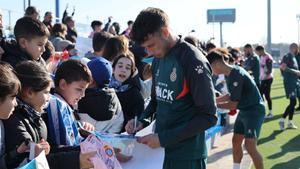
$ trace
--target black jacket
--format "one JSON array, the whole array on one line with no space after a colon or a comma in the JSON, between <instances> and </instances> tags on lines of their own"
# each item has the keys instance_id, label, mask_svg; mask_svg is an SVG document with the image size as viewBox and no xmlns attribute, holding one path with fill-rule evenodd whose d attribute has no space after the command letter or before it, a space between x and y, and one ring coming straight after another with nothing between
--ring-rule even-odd
<instances>
[{"instance_id":1,"label":"black jacket","mask_svg":"<svg viewBox=\"0 0 300 169\"><path fill-rule=\"evenodd\" d=\"M20 48L16 41L12 40L13 41L2 41L0 45L2 45L1 46L5 52L2 57L2 61L8 62L12 67L14 67L18 64L23 61L29 60L33 60L31 56ZM47 65L41 56L40 58L37 62L41 63L43 65Z\"/></svg>"},{"instance_id":2,"label":"black jacket","mask_svg":"<svg viewBox=\"0 0 300 169\"><path fill-rule=\"evenodd\" d=\"M144 110L144 99L141 94L140 91L139 87L137 85L136 81L133 79L129 79L129 81L125 82L124 85L129 84L129 86L128 90L124 91L117 91L117 95L121 104L124 115L123 131L125 131L125 126L129 120L134 119L136 114L139 117Z\"/></svg>"},{"instance_id":3,"label":"black jacket","mask_svg":"<svg viewBox=\"0 0 300 169\"><path fill-rule=\"evenodd\" d=\"M80 100L78 104L78 112L81 113L85 113L87 114L97 121L103 121L110 120L117 111L117 110L122 108L119 105L119 100L114 89L107 88L99 89L92 88L88 88L85 93L85 97Z\"/></svg>"},{"instance_id":4,"label":"black jacket","mask_svg":"<svg viewBox=\"0 0 300 169\"><path fill-rule=\"evenodd\" d=\"M4 120L5 136L6 152L10 152L14 150L19 145L26 140L28 140L37 143L43 138L43 139L47 140L47 129L45 123L41 117L39 113L34 112L31 107L19 101L14 113L8 120ZM79 169L79 151L64 151L61 152L51 153L47 156L47 160L50 168L57 169L65 169L69 168L71 169L76 168L74 169ZM7 162L8 168L14 168L18 166L23 160L30 155L27 153L21 153L23 154L18 154L17 158L11 161Z\"/></svg>"}]
</instances>

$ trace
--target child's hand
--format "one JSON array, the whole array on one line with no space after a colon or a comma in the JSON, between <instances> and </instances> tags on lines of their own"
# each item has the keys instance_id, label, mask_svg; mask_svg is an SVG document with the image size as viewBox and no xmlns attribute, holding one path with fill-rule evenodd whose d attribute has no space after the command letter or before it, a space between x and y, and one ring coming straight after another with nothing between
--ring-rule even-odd
<instances>
[{"instance_id":1,"label":"child's hand","mask_svg":"<svg viewBox=\"0 0 300 169\"><path fill-rule=\"evenodd\" d=\"M87 122L83 122L83 128L86 130L90 131L94 131L95 129L93 124L92 126L92 124Z\"/></svg>"},{"instance_id":2,"label":"child's hand","mask_svg":"<svg viewBox=\"0 0 300 169\"><path fill-rule=\"evenodd\" d=\"M35 157L37 156L44 150L46 155L48 155L50 151L50 146L48 142L43 139L38 143L36 144L35 149Z\"/></svg>"},{"instance_id":3,"label":"child's hand","mask_svg":"<svg viewBox=\"0 0 300 169\"><path fill-rule=\"evenodd\" d=\"M30 148L26 142L23 142L17 149L17 153L21 154L27 151L29 151Z\"/></svg>"},{"instance_id":4,"label":"child's hand","mask_svg":"<svg viewBox=\"0 0 300 169\"><path fill-rule=\"evenodd\" d=\"M97 152L95 151L93 152L86 153L84 154L80 154L80 168L83 169L93 168L94 166L90 159L91 158L95 156Z\"/></svg>"},{"instance_id":5,"label":"child's hand","mask_svg":"<svg viewBox=\"0 0 300 169\"><path fill-rule=\"evenodd\" d=\"M125 162L127 162L132 159L133 156L127 156L121 153L121 150L119 148L115 148L114 146L114 150L116 155L117 160L124 163Z\"/></svg>"}]
</instances>

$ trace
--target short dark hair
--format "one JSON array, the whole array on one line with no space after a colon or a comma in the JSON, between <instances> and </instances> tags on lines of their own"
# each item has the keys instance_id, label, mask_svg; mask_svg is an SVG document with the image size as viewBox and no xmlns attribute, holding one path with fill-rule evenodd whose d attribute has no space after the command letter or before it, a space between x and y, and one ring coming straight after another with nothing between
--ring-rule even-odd
<instances>
[{"instance_id":1,"label":"short dark hair","mask_svg":"<svg viewBox=\"0 0 300 169\"><path fill-rule=\"evenodd\" d=\"M17 42L20 38L26 38L24 39L30 40L36 37L40 37L49 36L49 32L47 27L41 22L38 20L33 19L30 17L22 17L17 21L15 26L14 29L14 34L16 38Z\"/></svg>"},{"instance_id":2,"label":"short dark hair","mask_svg":"<svg viewBox=\"0 0 300 169\"><path fill-rule=\"evenodd\" d=\"M116 36L107 40L107 42L105 44L103 53L103 57L110 61L114 61L115 58L121 53L126 53L129 49L129 44L128 39L124 36Z\"/></svg>"},{"instance_id":3,"label":"short dark hair","mask_svg":"<svg viewBox=\"0 0 300 169\"><path fill-rule=\"evenodd\" d=\"M93 30L94 30L96 26L102 26L103 23L101 21L95 20L91 22L91 26Z\"/></svg>"},{"instance_id":4,"label":"short dark hair","mask_svg":"<svg viewBox=\"0 0 300 169\"><path fill-rule=\"evenodd\" d=\"M25 16L29 16L34 14L38 14L38 9L37 11L36 7L32 6L30 6L26 8L25 12Z\"/></svg>"},{"instance_id":5,"label":"short dark hair","mask_svg":"<svg viewBox=\"0 0 300 169\"><path fill-rule=\"evenodd\" d=\"M55 81L55 87L58 87L59 85L60 80L64 79L68 84L78 81L85 81L89 83L91 82L91 77L92 79L91 73L88 67L84 64L78 60L70 59L71 60L64 61L58 68L55 74L54 83Z\"/></svg>"},{"instance_id":6,"label":"short dark hair","mask_svg":"<svg viewBox=\"0 0 300 169\"><path fill-rule=\"evenodd\" d=\"M101 51L105 45L106 41L113 37L110 33L106 32L102 31L104 32L95 33L93 37L93 50L96 51Z\"/></svg>"},{"instance_id":7,"label":"short dark hair","mask_svg":"<svg viewBox=\"0 0 300 169\"><path fill-rule=\"evenodd\" d=\"M257 51L265 51L265 49L262 45L258 45L255 49Z\"/></svg>"},{"instance_id":8,"label":"short dark hair","mask_svg":"<svg viewBox=\"0 0 300 169\"><path fill-rule=\"evenodd\" d=\"M220 61L224 62L224 55L216 50L214 50L210 52L207 56L207 59L211 65L213 63L216 61Z\"/></svg>"},{"instance_id":9,"label":"short dark hair","mask_svg":"<svg viewBox=\"0 0 300 169\"><path fill-rule=\"evenodd\" d=\"M131 60L132 64L131 69L131 76L134 72L136 67L135 60L133 53L129 51L128 51L124 53L123 53L117 57L114 61L112 65L112 66L114 69L118 61L122 58L126 58L130 60Z\"/></svg>"},{"instance_id":10,"label":"short dark hair","mask_svg":"<svg viewBox=\"0 0 300 169\"><path fill-rule=\"evenodd\" d=\"M206 47L206 51L209 51L211 49L215 49L216 47L216 45L212 43L207 43L205 49Z\"/></svg>"},{"instance_id":11,"label":"short dark hair","mask_svg":"<svg viewBox=\"0 0 300 169\"><path fill-rule=\"evenodd\" d=\"M56 23L52 28L52 32L51 32L53 36L62 36L63 32L66 31L67 31L67 26L65 24L61 23Z\"/></svg>"},{"instance_id":12,"label":"short dark hair","mask_svg":"<svg viewBox=\"0 0 300 169\"><path fill-rule=\"evenodd\" d=\"M243 47L246 48L253 48L251 44L247 44Z\"/></svg>"},{"instance_id":13,"label":"short dark hair","mask_svg":"<svg viewBox=\"0 0 300 169\"><path fill-rule=\"evenodd\" d=\"M0 103L4 101L8 95L14 94L14 91L15 93L17 88L17 91L20 91L21 85L19 80L15 74L13 68L8 63L0 61L0 98ZM16 92L15 94L17 94Z\"/></svg>"},{"instance_id":14,"label":"short dark hair","mask_svg":"<svg viewBox=\"0 0 300 169\"><path fill-rule=\"evenodd\" d=\"M128 26L134 23L132 20L129 20L127 23Z\"/></svg>"},{"instance_id":15,"label":"short dark hair","mask_svg":"<svg viewBox=\"0 0 300 169\"><path fill-rule=\"evenodd\" d=\"M24 61L17 65L15 69L17 76L20 79L22 88L29 88L34 91L37 92L41 91L49 87L52 81L50 74L44 66L37 62L33 61Z\"/></svg>"},{"instance_id":16,"label":"short dark hair","mask_svg":"<svg viewBox=\"0 0 300 169\"><path fill-rule=\"evenodd\" d=\"M43 16L46 16L50 14L52 14L52 12L48 11L44 13L46 14Z\"/></svg>"},{"instance_id":17,"label":"short dark hair","mask_svg":"<svg viewBox=\"0 0 300 169\"><path fill-rule=\"evenodd\" d=\"M148 38L148 36L160 31L161 28L165 26L169 26L169 18L167 14L162 10L158 8L153 8L151 7L141 11L134 22L130 35L131 39L140 45L141 44L145 42Z\"/></svg>"},{"instance_id":18,"label":"short dark hair","mask_svg":"<svg viewBox=\"0 0 300 169\"><path fill-rule=\"evenodd\" d=\"M72 16L68 16L64 18L64 23L66 23L66 24L71 21L74 21Z\"/></svg>"}]
</instances>

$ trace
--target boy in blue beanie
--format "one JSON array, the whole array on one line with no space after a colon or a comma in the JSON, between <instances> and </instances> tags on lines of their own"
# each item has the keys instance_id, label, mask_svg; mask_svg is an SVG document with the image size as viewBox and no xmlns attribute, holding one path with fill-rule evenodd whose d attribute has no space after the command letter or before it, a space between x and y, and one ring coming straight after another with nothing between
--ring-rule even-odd
<instances>
[{"instance_id":1,"label":"boy in blue beanie","mask_svg":"<svg viewBox=\"0 0 300 169\"><path fill-rule=\"evenodd\" d=\"M112 67L108 60L101 57L94 59L87 64L91 72L92 76L92 81L89 86L85 92L85 97L80 100L78 104L79 115L82 120L90 123L94 125L96 131L102 132L113 133L120 133L122 128L124 119L122 110L121 105L114 89L108 87L109 84L112 77Z\"/></svg>"}]
</instances>

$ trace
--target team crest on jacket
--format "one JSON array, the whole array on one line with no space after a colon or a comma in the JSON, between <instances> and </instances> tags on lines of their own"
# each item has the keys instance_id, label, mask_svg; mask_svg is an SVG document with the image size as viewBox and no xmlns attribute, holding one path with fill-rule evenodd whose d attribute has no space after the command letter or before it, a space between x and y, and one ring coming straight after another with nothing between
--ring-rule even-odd
<instances>
[{"instance_id":1,"label":"team crest on jacket","mask_svg":"<svg viewBox=\"0 0 300 169\"><path fill-rule=\"evenodd\" d=\"M203 72L203 66L200 65L196 67L195 70L198 74L204 73Z\"/></svg>"},{"instance_id":2,"label":"team crest on jacket","mask_svg":"<svg viewBox=\"0 0 300 169\"><path fill-rule=\"evenodd\" d=\"M176 68L174 67L170 75L170 79L172 82L176 81L177 77L176 70Z\"/></svg>"}]
</instances>

